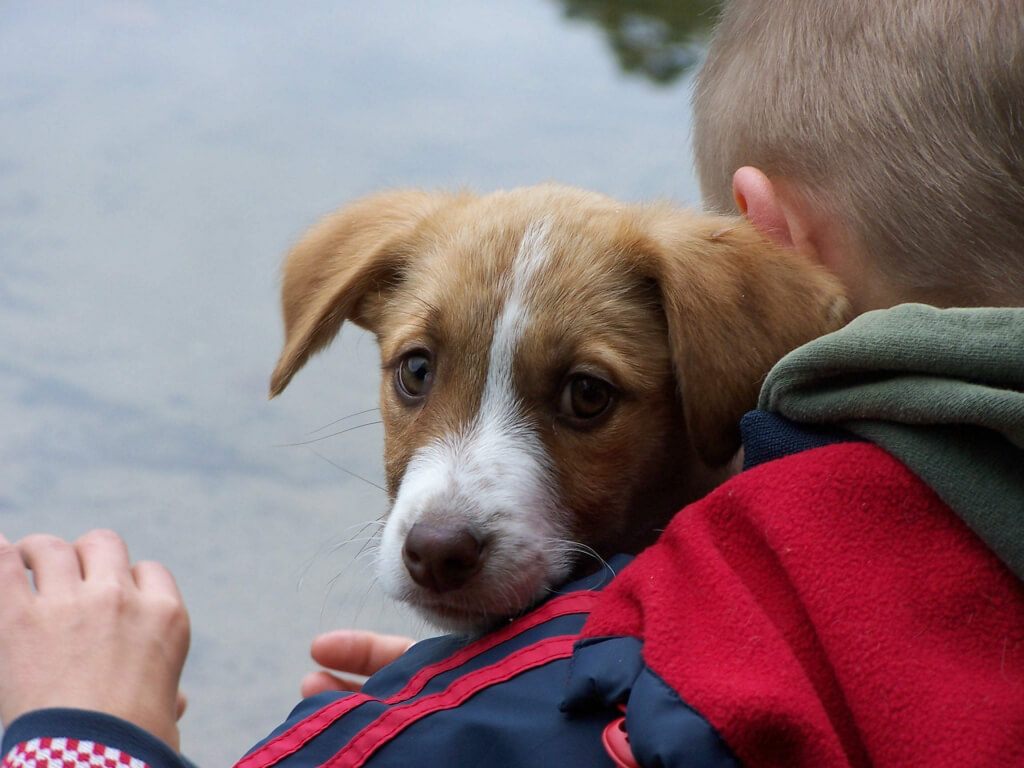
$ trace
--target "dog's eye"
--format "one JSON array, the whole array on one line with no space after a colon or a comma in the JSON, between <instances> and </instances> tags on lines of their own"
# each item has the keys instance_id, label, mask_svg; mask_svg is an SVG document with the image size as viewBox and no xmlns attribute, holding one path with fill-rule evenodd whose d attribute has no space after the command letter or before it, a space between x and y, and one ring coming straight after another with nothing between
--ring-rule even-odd
<instances>
[{"instance_id":1,"label":"dog's eye","mask_svg":"<svg viewBox=\"0 0 1024 768\"><path fill-rule=\"evenodd\" d=\"M596 377L585 375L575 375L567 382L561 394L559 406L562 414L580 420L589 420L597 417L606 411L612 399L612 387L606 382Z\"/></svg>"},{"instance_id":2,"label":"dog's eye","mask_svg":"<svg viewBox=\"0 0 1024 768\"><path fill-rule=\"evenodd\" d=\"M431 365L430 358L422 352L413 352L402 359L396 371L395 379L396 387L400 396L407 400L418 400L426 395L432 379Z\"/></svg>"}]
</instances>

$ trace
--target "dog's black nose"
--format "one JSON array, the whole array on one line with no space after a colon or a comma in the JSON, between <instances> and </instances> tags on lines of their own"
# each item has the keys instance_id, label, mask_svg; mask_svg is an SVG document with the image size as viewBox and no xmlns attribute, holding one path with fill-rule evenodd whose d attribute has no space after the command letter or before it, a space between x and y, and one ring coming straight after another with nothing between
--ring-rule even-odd
<instances>
[{"instance_id":1,"label":"dog's black nose","mask_svg":"<svg viewBox=\"0 0 1024 768\"><path fill-rule=\"evenodd\" d=\"M451 591L462 587L479 569L482 563L483 546L481 540L470 530L464 527L434 526L416 522L408 532L403 549L403 560L410 575L417 584L438 593Z\"/></svg>"}]
</instances>

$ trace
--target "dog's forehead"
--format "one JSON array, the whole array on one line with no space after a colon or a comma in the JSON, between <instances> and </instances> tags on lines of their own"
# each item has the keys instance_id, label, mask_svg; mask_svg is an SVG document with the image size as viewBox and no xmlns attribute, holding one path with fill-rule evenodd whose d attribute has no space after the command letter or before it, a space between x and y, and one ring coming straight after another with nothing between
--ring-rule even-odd
<instances>
[{"instance_id":1,"label":"dog's forehead","mask_svg":"<svg viewBox=\"0 0 1024 768\"><path fill-rule=\"evenodd\" d=\"M630 305L622 300L643 291L643 281L624 263L614 221L607 215L592 217L576 212L570 216L559 210L510 211L492 208L484 211L468 209L460 221L449 221L412 261L389 312L390 338L419 333L439 342L456 344L464 357L477 357L487 349L501 318L506 317L506 330L519 337L539 323L550 329L573 327L568 318L613 321Z\"/></svg>"},{"instance_id":2,"label":"dog's forehead","mask_svg":"<svg viewBox=\"0 0 1024 768\"><path fill-rule=\"evenodd\" d=\"M589 217L584 211L567 215L564 211L541 209L530 211L530 216L506 214L492 218L467 212L467 221L436 244L431 260L439 283L454 279L461 281L474 293L490 296L523 298L547 291L564 291L567 282L583 288L596 278L601 283L622 279L624 271L619 268L617 230L608 217Z\"/></svg>"}]
</instances>

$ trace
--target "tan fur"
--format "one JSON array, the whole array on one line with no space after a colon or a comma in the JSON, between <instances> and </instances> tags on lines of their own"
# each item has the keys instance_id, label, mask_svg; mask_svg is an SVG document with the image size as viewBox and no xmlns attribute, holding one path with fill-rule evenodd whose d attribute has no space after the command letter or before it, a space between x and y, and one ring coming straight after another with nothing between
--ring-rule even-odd
<instances>
[{"instance_id":1,"label":"tan fur","mask_svg":"<svg viewBox=\"0 0 1024 768\"><path fill-rule=\"evenodd\" d=\"M739 443L738 421L755 403L761 380L776 360L791 349L842 324L846 308L837 283L822 270L772 246L742 221L697 215L667 206L628 206L584 190L546 185L483 196L391 191L353 204L321 222L296 246L285 263L282 296L286 342L271 382L271 396L278 395L312 354L327 345L347 319L377 335L383 366L381 396L387 487L394 499L411 456L434 438L455 432L471 421L478 408L487 374L492 333L507 296L509 274L522 237L532 223L547 219L549 258L529 288L530 318L516 352L513 377L521 408L552 461L560 503L574 539L605 555L642 548L679 507L703 494L723 479ZM592 424L576 425L559 413L558 401L568 377L581 372L613 383L616 395L606 415ZM412 408L395 394L394 371L403 355L414 349L431 350L434 382L425 403Z\"/></svg>"}]
</instances>

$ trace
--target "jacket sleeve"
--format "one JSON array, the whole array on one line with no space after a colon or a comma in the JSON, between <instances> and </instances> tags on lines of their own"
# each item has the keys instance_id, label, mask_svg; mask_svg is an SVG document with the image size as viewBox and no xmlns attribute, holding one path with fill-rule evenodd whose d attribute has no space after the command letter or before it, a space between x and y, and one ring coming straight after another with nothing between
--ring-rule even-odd
<instances>
[{"instance_id":1,"label":"jacket sleeve","mask_svg":"<svg viewBox=\"0 0 1024 768\"><path fill-rule=\"evenodd\" d=\"M97 766L116 766L126 768L195 768L192 764L159 739L133 724L114 716L92 711L73 709L46 709L31 712L15 719L3 734L2 747L2 768L48 768L55 765L64 768L93 768Z\"/></svg>"},{"instance_id":2,"label":"jacket sleeve","mask_svg":"<svg viewBox=\"0 0 1024 768\"><path fill-rule=\"evenodd\" d=\"M861 766L972 766L1024 764L1024 589L1014 576L931 489L892 456L870 443L842 443L808 450L749 469L677 515L656 544L638 556L601 595L577 644L577 662L604 638L629 637L639 643L642 665L676 695L681 716L698 711L744 767L839 768ZM647 695L634 685L625 703L627 730L637 758L649 748L670 754L681 730L630 725L630 715ZM609 674L598 669L589 697L599 696Z\"/></svg>"},{"instance_id":3,"label":"jacket sleeve","mask_svg":"<svg viewBox=\"0 0 1024 768\"><path fill-rule=\"evenodd\" d=\"M585 712L593 708L617 708L624 713L619 721L606 728L604 739L618 727L625 732L628 746L615 753L621 756L627 750L638 766L684 766L688 768L739 768L739 763L717 731L701 714L686 704L673 689L643 661L641 639L628 636L607 636L584 639L576 645L564 709L574 713Z\"/></svg>"}]
</instances>

